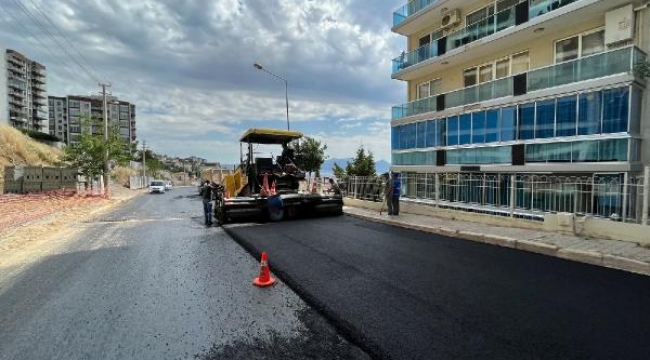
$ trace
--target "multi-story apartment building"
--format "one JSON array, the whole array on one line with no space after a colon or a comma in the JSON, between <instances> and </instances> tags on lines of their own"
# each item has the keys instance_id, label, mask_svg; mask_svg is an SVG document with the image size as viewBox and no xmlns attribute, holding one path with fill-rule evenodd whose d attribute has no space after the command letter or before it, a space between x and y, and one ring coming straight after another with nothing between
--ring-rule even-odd
<instances>
[{"instance_id":1,"label":"multi-story apartment building","mask_svg":"<svg viewBox=\"0 0 650 360\"><path fill-rule=\"evenodd\" d=\"M596 183L605 178L620 179L622 184L643 171L643 166L650 163L650 116L646 81L635 74L635 64L645 60L650 46L648 1L616 0L412 0L393 13L392 31L406 37L408 49L392 60L392 78L407 82L407 103L392 108L392 170L406 174L406 195L415 197L424 188L431 197L453 201L460 193L467 192L466 202L498 207L507 203L513 187L520 191L521 183L511 187L512 178L534 174L589 177ZM573 199L569 201L591 202L578 207L587 211L600 205L592 199ZM608 203L608 211L621 213L621 204ZM493 190L487 195L483 187ZM590 194L591 189L578 189ZM547 210L558 211L551 205Z\"/></svg>"},{"instance_id":2,"label":"multi-story apartment building","mask_svg":"<svg viewBox=\"0 0 650 360\"><path fill-rule=\"evenodd\" d=\"M0 123L20 128L43 132L47 133L49 129L46 104L46 70L45 66L28 58L16 51L9 49L1 49L3 59L0 62Z\"/></svg>"},{"instance_id":3,"label":"multi-story apartment building","mask_svg":"<svg viewBox=\"0 0 650 360\"><path fill-rule=\"evenodd\" d=\"M68 132L67 111L67 98L64 97L48 96L49 116L49 130L50 134L55 136L67 143L68 138L67 136Z\"/></svg>"},{"instance_id":4,"label":"multi-story apartment building","mask_svg":"<svg viewBox=\"0 0 650 360\"><path fill-rule=\"evenodd\" d=\"M50 126L50 133L60 138L67 144L72 144L77 143L82 131L90 131L94 134L103 134L104 127L93 125L84 126L83 121L84 118L91 118L96 121L103 122L103 100L102 96L88 96L70 95L66 97L49 96L49 108L50 120L54 122L54 126ZM107 107L108 127L118 126L120 134L124 141L130 143L136 140L136 117L135 104L120 100L114 96L107 96Z\"/></svg>"}]
</instances>

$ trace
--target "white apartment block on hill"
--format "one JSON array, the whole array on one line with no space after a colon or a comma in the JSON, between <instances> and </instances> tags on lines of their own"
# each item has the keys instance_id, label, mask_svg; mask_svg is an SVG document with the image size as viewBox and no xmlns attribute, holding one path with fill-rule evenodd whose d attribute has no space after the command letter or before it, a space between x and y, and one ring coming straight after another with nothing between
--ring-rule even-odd
<instances>
[{"instance_id":1,"label":"white apartment block on hill","mask_svg":"<svg viewBox=\"0 0 650 360\"><path fill-rule=\"evenodd\" d=\"M1 58L0 63L0 123L18 128L32 130L47 133L49 129L47 112L46 67L14 50L8 49L0 49Z\"/></svg>"},{"instance_id":2,"label":"white apartment block on hill","mask_svg":"<svg viewBox=\"0 0 650 360\"><path fill-rule=\"evenodd\" d=\"M83 126L82 122L84 117L91 118L96 121L103 122L103 101L102 96L91 96L69 95L65 97L50 96L48 100L49 106L49 118L51 122L50 130L50 134L57 136L67 144L73 144L77 142L83 130ZM120 134L124 141L128 143L133 143L136 139L136 115L135 104L121 100L114 96L107 96L107 114L109 127L118 126ZM104 126L91 126L89 130L94 134L103 134Z\"/></svg>"}]
</instances>

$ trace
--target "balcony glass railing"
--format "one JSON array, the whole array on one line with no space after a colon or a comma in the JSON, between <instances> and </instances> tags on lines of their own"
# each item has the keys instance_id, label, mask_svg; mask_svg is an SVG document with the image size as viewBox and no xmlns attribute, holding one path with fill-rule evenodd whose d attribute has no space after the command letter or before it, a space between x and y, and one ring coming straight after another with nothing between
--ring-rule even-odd
<instances>
[{"instance_id":1,"label":"balcony glass railing","mask_svg":"<svg viewBox=\"0 0 650 360\"><path fill-rule=\"evenodd\" d=\"M530 71L527 76L527 91L534 91L577 82L625 72L632 71L635 64L645 58L645 54L636 47L628 47L607 52L596 54L582 58Z\"/></svg>"},{"instance_id":2,"label":"balcony glass railing","mask_svg":"<svg viewBox=\"0 0 650 360\"><path fill-rule=\"evenodd\" d=\"M432 4L438 2L438 0L415 0L409 2L397 10L393 12L393 26L397 26L404 21L410 16L416 13Z\"/></svg>"},{"instance_id":3,"label":"balcony glass railing","mask_svg":"<svg viewBox=\"0 0 650 360\"><path fill-rule=\"evenodd\" d=\"M496 33L516 25L516 6L513 6L453 33L446 37L444 46L447 52ZM392 66L393 74L414 65L438 56L438 46L437 41L431 44L428 44L407 53L405 52L392 60ZM560 8L569 4L580 0L528 0L529 12L528 16L529 20Z\"/></svg>"},{"instance_id":4,"label":"balcony glass railing","mask_svg":"<svg viewBox=\"0 0 650 360\"><path fill-rule=\"evenodd\" d=\"M532 70L526 73L526 92L530 92L587 80L633 71L636 64L643 61L647 58L646 54L634 46L630 46L558 64ZM513 95L513 77L508 77L453 91L444 94L444 108L447 109ZM392 107L392 119L395 120L437 110L437 95Z\"/></svg>"}]
</instances>

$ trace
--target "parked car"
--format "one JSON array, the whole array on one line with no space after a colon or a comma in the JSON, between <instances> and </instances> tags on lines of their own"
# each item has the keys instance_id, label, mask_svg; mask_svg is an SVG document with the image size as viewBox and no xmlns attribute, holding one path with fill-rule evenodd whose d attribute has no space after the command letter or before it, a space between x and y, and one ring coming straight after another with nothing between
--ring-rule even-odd
<instances>
[{"instance_id":1,"label":"parked car","mask_svg":"<svg viewBox=\"0 0 650 360\"><path fill-rule=\"evenodd\" d=\"M157 180L151 182L149 187L150 193L159 193L164 194L165 192L165 184L163 181L159 181Z\"/></svg>"},{"instance_id":2,"label":"parked car","mask_svg":"<svg viewBox=\"0 0 650 360\"><path fill-rule=\"evenodd\" d=\"M172 190L173 188L173 186L171 182L169 180L165 185L165 190Z\"/></svg>"}]
</instances>

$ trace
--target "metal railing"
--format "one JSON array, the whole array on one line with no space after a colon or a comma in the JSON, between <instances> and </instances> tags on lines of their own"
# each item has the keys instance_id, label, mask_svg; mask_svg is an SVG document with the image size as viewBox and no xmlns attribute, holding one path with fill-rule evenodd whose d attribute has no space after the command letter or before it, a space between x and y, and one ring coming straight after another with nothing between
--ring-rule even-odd
<instances>
[{"instance_id":1,"label":"metal railing","mask_svg":"<svg viewBox=\"0 0 650 360\"><path fill-rule=\"evenodd\" d=\"M650 208L650 165L642 173L631 175L622 173L610 174L596 174L589 176L567 176L520 174L429 173L401 173L402 200L437 207L472 212L540 220L548 213L570 213L632 223L648 225ZM346 177L338 180L343 196L358 199L373 201L384 201L384 180L380 177Z\"/></svg>"},{"instance_id":2,"label":"metal railing","mask_svg":"<svg viewBox=\"0 0 650 360\"><path fill-rule=\"evenodd\" d=\"M437 3L439 0L414 0L409 2L393 12L393 26L397 26L404 21L410 16L418 12L432 4Z\"/></svg>"},{"instance_id":3,"label":"metal railing","mask_svg":"<svg viewBox=\"0 0 650 360\"><path fill-rule=\"evenodd\" d=\"M636 64L646 59L646 54L634 45L588 56L570 61L531 70L527 74L526 92L530 92L568 84L583 81L624 73L631 73L634 69ZM513 76L512 76L452 91L444 94L444 108L447 109L513 95ZM392 107L392 119L395 120L419 114L436 111L438 95L429 97Z\"/></svg>"},{"instance_id":4,"label":"metal railing","mask_svg":"<svg viewBox=\"0 0 650 360\"><path fill-rule=\"evenodd\" d=\"M516 25L516 6L512 6L477 22L469 25L449 35L445 40L445 48L447 52L481 39ZM437 51L429 51L434 45L428 44L392 59L392 72L396 73L419 63L438 56ZM561 8L572 3L581 0L528 0L529 4L528 18L532 19ZM414 13L408 10L404 12L409 16ZM393 14L395 22L397 12Z\"/></svg>"}]
</instances>

